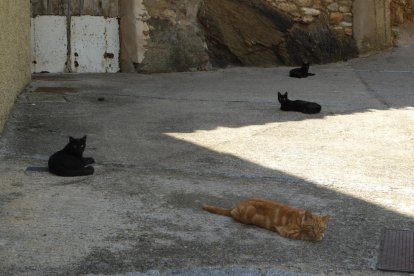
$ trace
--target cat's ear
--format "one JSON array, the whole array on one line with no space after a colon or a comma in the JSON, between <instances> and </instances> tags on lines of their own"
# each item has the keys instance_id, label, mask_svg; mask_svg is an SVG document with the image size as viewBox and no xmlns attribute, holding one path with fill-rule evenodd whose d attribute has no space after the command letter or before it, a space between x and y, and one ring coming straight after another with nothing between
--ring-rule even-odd
<instances>
[{"instance_id":1,"label":"cat's ear","mask_svg":"<svg viewBox=\"0 0 414 276\"><path fill-rule=\"evenodd\" d=\"M286 96L288 96L288 92L286 91L284 94L284 96L288 97Z\"/></svg>"},{"instance_id":2,"label":"cat's ear","mask_svg":"<svg viewBox=\"0 0 414 276\"><path fill-rule=\"evenodd\" d=\"M71 136L69 136L69 142L71 142L71 143L75 141L76 139Z\"/></svg>"},{"instance_id":3,"label":"cat's ear","mask_svg":"<svg viewBox=\"0 0 414 276\"><path fill-rule=\"evenodd\" d=\"M85 136L81 138L81 140L86 141L87 137L87 135L85 135Z\"/></svg>"},{"instance_id":4,"label":"cat's ear","mask_svg":"<svg viewBox=\"0 0 414 276\"><path fill-rule=\"evenodd\" d=\"M331 216L329 215L324 215L326 216L322 216L322 220L326 223L327 222L331 219Z\"/></svg>"},{"instance_id":5,"label":"cat's ear","mask_svg":"<svg viewBox=\"0 0 414 276\"><path fill-rule=\"evenodd\" d=\"M279 92L278 91L278 96L282 96L283 95Z\"/></svg>"}]
</instances>

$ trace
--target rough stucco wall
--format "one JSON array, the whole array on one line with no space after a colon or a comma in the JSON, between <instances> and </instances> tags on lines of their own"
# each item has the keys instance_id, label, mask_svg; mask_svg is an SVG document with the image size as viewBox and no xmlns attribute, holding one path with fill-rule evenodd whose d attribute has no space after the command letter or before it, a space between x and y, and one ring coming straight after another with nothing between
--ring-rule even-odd
<instances>
[{"instance_id":1,"label":"rough stucco wall","mask_svg":"<svg viewBox=\"0 0 414 276\"><path fill-rule=\"evenodd\" d=\"M149 38L149 27L146 21L149 16L147 10L143 4L143 0L124 0L120 2L120 11L121 53L121 68L122 72L135 72L135 66L143 61L147 49L146 48Z\"/></svg>"},{"instance_id":2,"label":"rough stucco wall","mask_svg":"<svg viewBox=\"0 0 414 276\"><path fill-rule=\"evenodd\" d=\"M18 94L29 82L31 78L31 60L30 37L30 1L24 0L0 0L0 24L1 28L0 37L0 58L1 62L0 71L0 131L2 130L8 114L12 107L15 99Z\"/></svg>"},{"instance_id":3,"label":"rough stucco wall","mask_svg":"<svg viewBox=\"0 0 414 276\"><path fill-rule=\"evenodd\" d=\"M392 46L392 36L390 12L390 4L391 0L354 0L354 5L353 9L354 17L354 38L356 41L360 53L367 53L384 49Z\"/></svg>"}]
</instances>

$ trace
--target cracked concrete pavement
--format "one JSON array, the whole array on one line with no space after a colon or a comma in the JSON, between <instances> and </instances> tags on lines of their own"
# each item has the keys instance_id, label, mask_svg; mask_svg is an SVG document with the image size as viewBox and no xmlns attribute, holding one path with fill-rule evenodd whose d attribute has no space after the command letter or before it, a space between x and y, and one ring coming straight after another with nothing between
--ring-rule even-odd
<instances>
[{"instance_id":1,"label":"cracked concrete pavement","mask_svg":"<svg viewBox=\"0 0 414 276\"><path fill-rule=\"evenodd\" d=\"M400 46L370 57L334 64L310 67L317 76L301 80L287 78L289 68L238 68L208 72L145 75L129 74L98 75L94 74L35 75L33 81L19 97L0 140L0 275L77 275L81 274L152 275L270 275L329 274L377 275L376 265L381 233L385 228L414 229L414 185L412 175L414 167L414 40L404 35ZM237 201L249 197L265 197L332 216L325 239L319 243L287 240L270 231L237 223L228 218L207 213L200 208L203 202L230 208ZM76 178L60 178L45 172L48 156L65 145L69 135L79 136L88 134L86 156L92 156L97 160L95 176ZM276 91L289 91L290 98L314 101L322 105L322 112L316 116L280 111ZM54 93L42 92L43 87L61 87Z\"/></svg>"}]
</instances>

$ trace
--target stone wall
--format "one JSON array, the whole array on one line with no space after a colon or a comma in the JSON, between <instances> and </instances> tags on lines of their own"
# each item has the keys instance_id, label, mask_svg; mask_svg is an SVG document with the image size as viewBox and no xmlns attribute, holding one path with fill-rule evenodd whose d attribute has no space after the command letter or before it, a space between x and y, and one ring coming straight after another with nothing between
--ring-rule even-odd
<instances>
[{"instance_id":1,"label":"stone wall","mask_svg":"<svg viewBox=\"0 0 414 276\"><path fill-rule=\"evenodd\" d=\"M355 57L359 54L388 47L387 14L382 11L390 0L168 0L71 0L72 5L71 13L77 15L81 14L102 15L106 16L110 13L120 16L121 56L121 68L123 72L137 72L142 73L207 70L218 67L237 66L258 66L297 65L306 60L312 63L330 63ZM42 14L66 14L68 0L31 0L33 15Z\"/></svg>"},{"instance_id":2,"label":"stone wall","mask_svg":"<svg viewBox=\"0 0 414 276\"><path fill-rule=\"evenodd\" d=\"M197 0L126 0L121 2L121 12L122 68L124 72L160 72L206 70L216 67L225 67L230 65L253 66L271 66L281 64L300 64L304 59L316 63L324 63L348 59L357 55L357 50L352 37L352 0ZM289 24L289 29L285 28L279 24Z\"/></svg>"},{"instance_id":3,"label":"stone wall","mask_svg":"<svg viewBox=\"0 0 414 276\"><path fill-rule=\"evenodd\" d=\"M342 31L348 35L352 35L352 25L353 19L352 10L353 0L278 0L265 0L265 2L278 9L292 16L295 22L299 22L305 24L310 24L315 22L321 17L328 18L330 28L337 31Z\"/></svg>"},{"instance_id":4,"label":"stone wall","mask_svg":"<svg viewBox=\"0 0 414 276\"><path fill-rule=\"evenodd\" d=\"M5 122L17 95L29 82L31 78L31 62L30 39L30 1L24 0L0 0L0 25L2 29L0 33L0 58L1 62L0 73L0 131L2 130Z\"/></svg>"},{"instance_id":5,"label":"stone wall","mask_svg":"<svg viewBox=\"0 0 414 276\"><path fill-rule=\"evenodd\" d=\"M391 5L391 20L393 25L396 26L403 24L407 22L414 22L414 0L392 0Z\"/></svg>"},{"instance_id":6,"label":"stone wall","mask_svg":"<svg viewBox=\"0 0 414 276\"><path fill-rule=\"evenodd\" d=\"M142 72L146 73L205 70L218 67L237 66L259 66L296 65L306 60L312 63L330 63L355 57L359 54L388 47L389 29L387 25L389 21L389 13L384 12L391 0L156 0L92 0L88 1L72 0L74 4L72 13L83 12L82 4L88 3L90 10L105 14L105 7L119 3L119 14L121 21L121 67L123 72ZM54 5L44 3L57 3L55 12L64 13L65 5L59 5L69 0L32 0L34 7L33 12L38 14L47 10L55 10ZM91 7L91 3L95 3L95 8Z\"/></svg>"},{"instance_id":7,"label":"stone wall","mask_svg":"<svg viewBox=\"0 0 414 276\"><path fill-rule=\"evenodd\" d=\"M211 63L217 67L225 67L229 65L254 66L297 65L305 61L313 63L326 63L344 60L357 56L358 52L352 36L352 26L351 1L337 1L301 0L291 1L261 0L204 0L199 12L199 20L203 27Z\"/></svg>"}]
</instances>

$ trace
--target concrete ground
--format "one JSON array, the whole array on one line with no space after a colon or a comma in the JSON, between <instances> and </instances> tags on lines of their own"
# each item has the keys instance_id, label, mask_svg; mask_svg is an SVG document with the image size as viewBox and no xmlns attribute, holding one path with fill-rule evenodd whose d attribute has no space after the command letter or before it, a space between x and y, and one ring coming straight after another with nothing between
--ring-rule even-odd
<instances>
[{"instance_id":1,"label":"concrete ground","mask_svg":"<svg viewBox=\"0 0 414 276\"><path fill-rule=\"evenodd\" d=\"M414 229L414 88L414 40L405 35L399 47L368 57L342 63L311 67L314 77L297 81L287 77L289 68L243 68L206 72L147 75L37 75L18 100L0 140L0 275L76 275L89 274L154 275L270 275L325 274L377 275L376 265L381 234L384 229ZM270 231L237 223L228 218L208 213L200 209L203 202L230 208L237 201L251 197L265 197L332 216L325 238L321 243L287 240ZM49 155L63 147L69 135L78 137L88 134L86 155L97 159L96 174L90 177L62 178L51 175L45 169ZM324 107L319 115L308 115L278 110L277 91L289 91L290 98L316 101ZM45 93L45 87L59 87L55 93Z\"/></svg>"}]
</instances>

